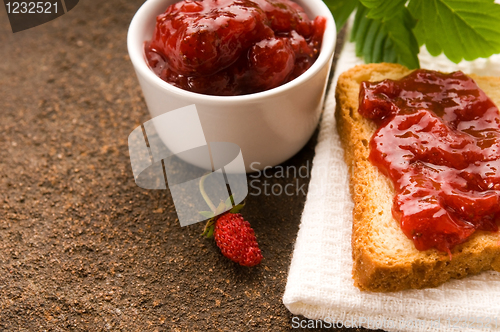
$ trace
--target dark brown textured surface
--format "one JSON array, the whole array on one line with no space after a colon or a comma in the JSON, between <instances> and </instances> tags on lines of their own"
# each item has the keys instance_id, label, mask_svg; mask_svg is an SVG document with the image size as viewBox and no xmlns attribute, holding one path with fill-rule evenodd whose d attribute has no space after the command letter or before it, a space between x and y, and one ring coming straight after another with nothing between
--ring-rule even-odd
<instances>
[{"instance_id":1,"label":"dark brown textured surface","mask_svg":"<svg viewBox=\"0 0 500 332\"><path fill-rule=\"evenodd\" d=\"M133 181L128 153L127 137L134 128L150 118L126 51L126 35L129 23L142 1L108 1L82 1L69 13L44 25L14 34L10 30L5 9L0 10L0 175L0 330L53 331L204 331L282 331L291 329L292 317L281 301L293 247L305 198L304 194L292 196L249 196L244 213L255 229L265 259L259 267L250 269L237 266L223 257L213 242L200 237L202 223L180 228L168 191L149 191L138 188ZM303 150L285 165L310 165L314 152L314 137ZM260 178L271 183L308 183L308 178Z\"/></svg>"}]
</instances>

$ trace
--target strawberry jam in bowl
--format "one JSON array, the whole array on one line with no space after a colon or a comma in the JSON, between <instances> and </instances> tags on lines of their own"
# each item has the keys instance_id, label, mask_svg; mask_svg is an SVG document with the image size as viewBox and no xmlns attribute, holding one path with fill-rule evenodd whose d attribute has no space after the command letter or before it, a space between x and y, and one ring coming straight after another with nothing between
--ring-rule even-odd
<instances>
[{"instance_id":1,"label":"strawberry jam in bowl","mask_svg":"<svg viewBox=\"0 0 500 332\"><path fill-rule=\"evenodd\" d=\"M399 221L406 236L412 240L418 250L437 249L450 254L455 246L464 242L476 231L497 232L500 219L500 115L497 107L471 78L460 72L448 74L420 69L398 81L388 80L375 83L363 82L361 87L359 114L378 123L378 128L370 142L370 161L392 180L396 193L393 204L393 216Z\"/></svg>"},{"instance_id":2,"label":"strawberry jam in bowl","mask_svg":"<svg viewBox=\"0 0 500 332\"><path fill-rule=\"evenodd\" d=\"M294 155L305 145L316 129L322 109L336 40L335 22L327 6L320 0L147 0L136 13L130 25L127 38L128 52L139 81L150 115L154 117L190 105L195 105L206 142L229 142L237 144L241 150L247 172L260 170L266 167L280 164ZM175 154L187 145L158 129L158 134L167 147ZM197 161L188 161L197 166Z\"/></svg>"},{"instance_id":3,"label":"strawberry jam in bowl","mask_svg":"<svg viewBox=\"0 0 500 332\"><path fill-rule=\"evenodd\" d=\"M166 11L156 18L156 24L152 39L145 46L145 54L149 65L156 75L173 85L189 91L213 95L239 95L265 91L290 81L304 73L318 57L326 24L326 18L318 15L312 22L299 5L289 0L231 0L203 1L183 0L168 7Z\"/></svg>"}]
</instances>

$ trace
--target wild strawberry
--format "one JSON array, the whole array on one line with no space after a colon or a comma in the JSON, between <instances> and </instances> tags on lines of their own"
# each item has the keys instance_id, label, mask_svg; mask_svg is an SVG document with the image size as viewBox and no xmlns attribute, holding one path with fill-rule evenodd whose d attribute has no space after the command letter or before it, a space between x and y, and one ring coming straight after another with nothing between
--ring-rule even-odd
<instances>
[{"instance_id":1,"label":"wild strawberry","mask_svg":"<svg viewBox=\"0 0 500 332\"><path fill-rule=\"evenodd\" d=\"M217 245L224 256L243 266L251 267L259 264L263 257L259 248L254 231L251 227L249 222L245 220L239 212L245 204L234 205L233 197L231 196L224 202L221 201L217 209L210 200L203 187L204 181L207 175L200 179L200 192L212 211L202 211L198 213L209 219L202 234L208 238L214 236ZM226 210L233 206L229 211Z\"/></svg>"},{"instance_id":2,"label":"wild strawberry","mask_svg":"<svg viewBox=\"0 0 500 332\"><path fill-rule=\"evenodd\" d=\"M251 267L259 264L263 258L257 243L254 231L251 227L249 222L244 219L241 214L227 212L216 219L214 234L215 241L224 256L241 265Z\"/></svg>"}]
</instances>

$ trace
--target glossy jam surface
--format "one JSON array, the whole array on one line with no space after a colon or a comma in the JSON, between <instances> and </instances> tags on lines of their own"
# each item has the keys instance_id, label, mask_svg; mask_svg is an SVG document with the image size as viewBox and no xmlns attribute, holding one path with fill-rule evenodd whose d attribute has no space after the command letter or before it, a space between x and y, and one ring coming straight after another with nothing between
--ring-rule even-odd
<instances>
[{"instance_id":1,"label":"glossy jam surface","mask_svg":"<svg viewBox=\"0 0 500 332\"><path fill-rule=\"evenodd\" d=\"M500 218L500 118L498 109L473 80L460 72L445 74L432 71L418 70L399 81L386 80L378 83L363 82L361 87L359 112L365 117L374 120L379 126L370 143L370 161L392 180L396 193L393 205L393 215L399 221L406 236L413 240L418 250L436 249L450 253L453 247L463 242L477 230L497 231Z\"/></svg>"},{"instance_id":2,"label":"glossy jam surface","mask_svg":"<svg viewBox=\"0 0 500 332\"><path fill-rule=\"evenodd\" d=\"M301 7L290 0L184 0L168 7L164 14L158 15L153 39L145 44L145 53L149 66L162 79L180 88L194 92L213 95L239 95L263 91L276 87L292 80L307 70L318 57L323 34L326 26L326 19L319 16L312 22Z\"/></svg>"}]
</instances>

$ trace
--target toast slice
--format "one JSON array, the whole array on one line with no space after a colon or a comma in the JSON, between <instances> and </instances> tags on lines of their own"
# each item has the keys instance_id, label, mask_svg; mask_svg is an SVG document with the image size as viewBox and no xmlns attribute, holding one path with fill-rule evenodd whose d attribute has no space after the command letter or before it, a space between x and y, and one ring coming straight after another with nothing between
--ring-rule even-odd
<instances>
[{"instance_id":1,"label":"toast slice","mask_svg":"<svg viewBox=\"0 0 500 332\"><path fill-rule=\"evenodd\" d=\"M369 142L377 127L374 122L361 116L358 111L360 84L363 81L377 82L385 79L399 79L412 72L402 65L381 63L358 66L344 73L339 77L336 89L337 106L336 110L337 126L345 153L345 160L350 169L350 188L354 202L352 244L354 285L363 290L381 292L397 291L405 289L435 287L452 278L460 278L486 270L493 269L500 272L500 233L477 231L465 242L453 248L451 261L448 254L434 249L423 251L417 250L412 241L405 236L398 222L393 218L391 210L393 205L394 189L391 180L384 175L369 160ZM482 77L470 75L496 105L500 105L500 77Z\"/></svg>"}]
</instances>

